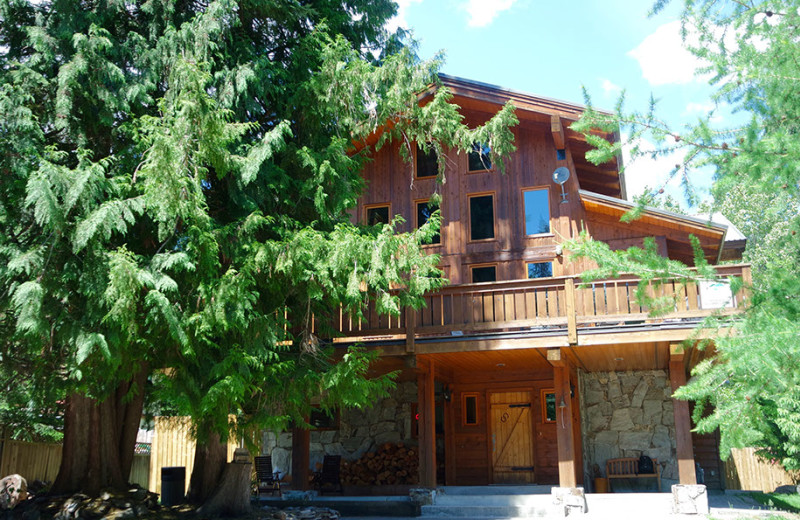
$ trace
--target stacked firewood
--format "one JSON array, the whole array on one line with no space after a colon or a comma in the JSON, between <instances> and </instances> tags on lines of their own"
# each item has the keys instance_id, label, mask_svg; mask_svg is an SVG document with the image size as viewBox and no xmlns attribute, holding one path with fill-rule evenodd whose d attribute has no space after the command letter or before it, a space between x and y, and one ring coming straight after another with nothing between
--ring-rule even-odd
<instances>
[{"instance_id":1,"label":"stacked firewood","mask_svg":"<svg viewBox=\"0 0 800 520\"><path fill-rule=\"evenodd\" d=\"M418 452L416 447L407 447L402 443L386 443L373 452L366 453L360 459L353 461L346 461L342 463L341 474L341 480L344 485L363 486L388 485L413 485L418 483Z\"/></svg>"}]
</instances>

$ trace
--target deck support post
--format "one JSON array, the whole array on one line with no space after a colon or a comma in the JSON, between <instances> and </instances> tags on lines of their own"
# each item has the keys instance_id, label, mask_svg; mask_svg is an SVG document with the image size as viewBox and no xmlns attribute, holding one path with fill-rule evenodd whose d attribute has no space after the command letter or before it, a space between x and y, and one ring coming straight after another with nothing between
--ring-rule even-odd
<instances>
[{"instance_id":1,"label":"deck support post","mask_svg":"<svg viewBox=\"0 0 800 520\"><path fill-rule=\"evenodd\" d=\"M309 485L310 446L310 430L305 428L300 428L294 427L292 431L292 488L296 490L309 490Z\"/></svg>"},{"instance_id":2,"label":"deck support post","mask_svg":"<svg viewBox=\"0 0 800 520\"><path fill-rule=\"evenodd\" d=\"M556 404L556 417L559 478L559 486L563 488L575 488L577 484L577 462L575 428L573 417L573 402L570 382L571 362L561 349L548 349L547 354L547 359L554 368L554 381Z\"/></svg>"},{"instance_id":3,"label":"deck support post","mask_svg":"<svg viewBox=\"0 0 800 520\"><path fill-rule=\"evenodd\" d=\"M676 446L678 463L679 481L681 485L693 485L697 484L693 451L689 405L687 401L673 398L673 406L676 437ZM684 347L679 344L670 344L670 353L669 371L671 386L673 393L680 387L686 384L686 376L684 360Z\"/></svg>"},{"instance_id":4,"label":"deck support post","mask_svg":"<svg viewBox=\"0 0 800 520\"><path fill-rule=\"evenodd\" d=\"M434 370L433 361L423 362L418 358L417 384L418 388L418 410L419 470L419 483L420 487L432 489L436 487L436 456L435 433L435 406L434 383Z\"/></svg>"}]
</instances>

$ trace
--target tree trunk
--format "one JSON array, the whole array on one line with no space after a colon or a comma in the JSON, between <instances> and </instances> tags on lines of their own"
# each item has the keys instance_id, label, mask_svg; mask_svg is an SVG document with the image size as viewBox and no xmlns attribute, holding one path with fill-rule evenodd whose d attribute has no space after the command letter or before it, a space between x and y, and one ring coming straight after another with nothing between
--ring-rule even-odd
<instances>
[{"instance_id":1,"label":"tree trunk","mask_svg":"<svg viewBox=\"0 0 800 520\"><path fill-rule=\"evenodd\" d=\"M226 465L219 483L210 499L196 512L203 517L211 517L223 515L228 516L242 516L251 512L250 497L252 463L243 463L233 462Z\"/></svg>"},{"instance_id":2,"label":"tree trunk","mask_svg":"<svg viewBox=\"0 0 800 520\"><path fill-rule=\"evenodd\" d=\"M227 444L220 442L219 434L211 433L206 443L196 443L194 462L187 499L191 503L200 504L206 501L212 494L219 483L227 461Z\"/></svg>"},{"instance_id":3,"label":"tree trunk","mask_svg":"<svg viewBox=\"0 0 800 520\"><path fill-rule=\"evenodd\" d=\"M133 460L135 444L144 401L144 386L148 372L144 367L131 381L119 385L115 391L101 402L77 393L69 396L66 405L62 459L58 474L52 488L52 493L59 494L82 492L96 497L102 489L124 490L127 486Z\"/></svg>"}]
</instances>

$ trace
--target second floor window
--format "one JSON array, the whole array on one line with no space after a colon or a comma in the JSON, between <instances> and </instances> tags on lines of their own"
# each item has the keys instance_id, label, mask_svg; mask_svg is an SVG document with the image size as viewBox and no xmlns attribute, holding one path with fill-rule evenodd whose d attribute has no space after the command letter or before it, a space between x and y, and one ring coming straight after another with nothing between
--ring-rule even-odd
<instances>
[{"instance_id":1,"label":"second floor window","mask_svg":"<svg viewBox=\"0 0 800 520\"><path fill-rule=\"evenodd\" d=\"M468 172L473 172L489 170L492 168L490 157L491 148L488 144L475 142L472 145L472 149L468 155Z\"/></svg>"},{"instance_id":2,"label":"second floor window","mask_svg":"<svg viewBox=\"0 0 800 520\"><path fill-rule=\"evenodd\" d=\"M470 240L475 241L492 239L495 237L494 222L494 210L493 195L489 194L485 195L469 196Z\"/></svg>"},{"instance_id":3,"label":"second floor window","mask_svg":"<svg viewBox=\"0 0 800 520\"><path fill-rule=\"evenodd\" d=\"M550 225L549 192L548 188L523 189L523 200L525 220L525 235L547 234L551 232Z\"/></svg>"},{"instance_id":4,"label":"second floor window","mask_svg":"<svg viewBox=\"0 0 800 520\"><path fill-rule=\"evenodd\" d=\"M388 204L382 204L380 205L374 205L366 206L365 211L365 220L367 225L372 226L379 224L385 224L389 223L390 213L390 208Z\"/></svg>"},{"instance_id":5,"label":"second floor window","mask_svg":"<svg viewBox=\"0 0 800 520\"><path fill-rule=\"evenodd\" d=\"M426 153L421 147L417 146L416 153L415 164L416 168L415 172L417 178L435 177L438 173L438 159L436 151L431 146Z\"/></svg>"},{"instance_id":6,"label":"second floor window","mask_svg":"<svg viewBox=\"0 0 800 520\"><path fill-rule=\"evenodd\" d=\"M417 229L426 223L427 223L430 217L438 208L438 206L431 204L428 200L416 202L416 207ZM432 244L441 244L441 235L437 232L434 236L431 241Z\"/></svg>"}]
</instances>

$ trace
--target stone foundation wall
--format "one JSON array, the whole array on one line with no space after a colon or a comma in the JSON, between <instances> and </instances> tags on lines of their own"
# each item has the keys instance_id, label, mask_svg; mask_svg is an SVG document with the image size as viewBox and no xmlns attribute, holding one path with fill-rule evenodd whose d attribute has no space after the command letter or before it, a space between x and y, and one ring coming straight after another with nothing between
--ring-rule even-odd
<instances>
[{"instance_id":1,"label":"stone foundation wall","mask_svg":"<svg viewBox=\"0 0 800 520\"><path fill-rule=\"evenodd\" d=\"M593 464L599 466L602 476L605 476L605 463L608 458L637 457L644 454L657 459L662 468L662 489L669 489L669 481L678 479L673 406L668 375L664 370L655 371L580 373L581 405L585 470L588 476L593 476ZM654 488L654 479L620 479L613 482L615 490L630 486L635 490L640 486Z\"/></svg>"},{"instance_id":2,"label":"stone foundation wall","mask_svg":"<svg viewBox=\"0 0 800 520\"><path fill-rule=\"evenodd\" d=\"M402 442L408 445L416 445L418 440L412 439L411 428L411 403L417 401L417 387L415 382L397 383L397 388L390 392L390 397L383 399L370 408L361 410L355 409L341 410L339 430L312 431L310 435L310 460L312 470L317 462L322 462L324 455L341 455L344 460L354 460L360 458L364 453L373 451L386 442ZM291 473L291 460L292 436L290 432L284 432L277 435L271 432L265 432L262 437L262 453L273 455L273 466L284 474Z\"/></svg>"}]
</instances>

